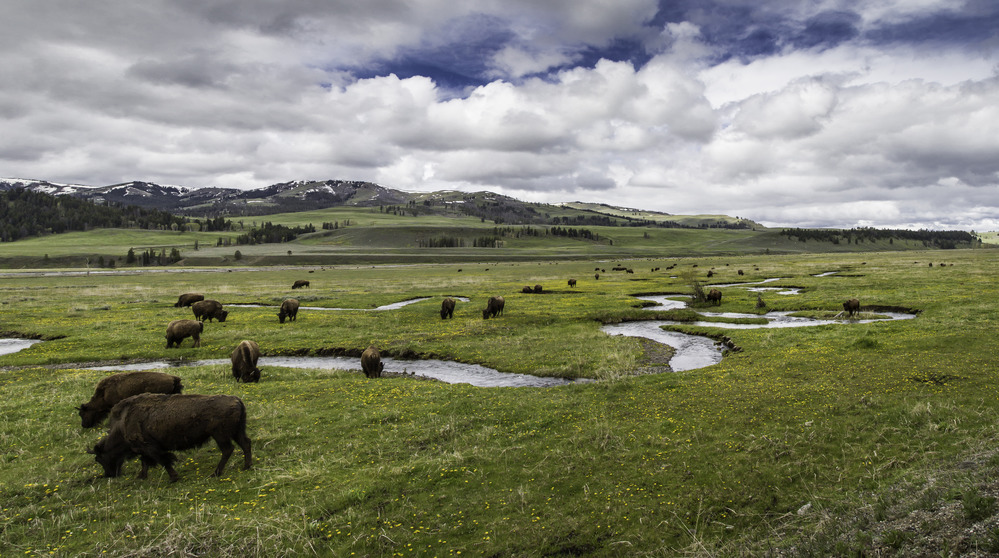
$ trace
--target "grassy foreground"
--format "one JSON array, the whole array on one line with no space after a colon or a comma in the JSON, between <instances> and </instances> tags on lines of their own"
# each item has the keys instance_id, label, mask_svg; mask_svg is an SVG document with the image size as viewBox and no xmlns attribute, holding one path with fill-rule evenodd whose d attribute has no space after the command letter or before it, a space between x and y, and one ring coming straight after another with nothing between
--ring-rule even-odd
<instances>
[{"instance_id":1,"label":"grassy foreground","mask_svg":"<svg viewBox=\"0 0 999 558\"><path fill-rule=\"evenodd\" d=\"M300 556L485 555L490 556L847 555L901 552L914 542L905 530L876 527L891 511L889 494L986 453L997 441L999 351L992 337L999 315L999 253L991 250L734 257L630 261L634 275L611 271L616 261L357 267L47 277L20 275L0 279L0 331L50 339L0 362L0 549L12 556ZM261 384L235 384L227 366L176 367L188 393L230 393L244 398L255 468L241 471L238 450L222 479L208 477L219 457L213 445L179 454L180 482L171 484L161 468L143 482L133 478L140 464L129 461L124 478L106 480L86 449L102 435L101 428L83 431L73 408L86 400L103 374L74 363L171 358L224 358L242 338L256 339L265 354L357 353L373 341L390 355L415 355L479 363L505 371L600 380L556 388L479 388L401 377L367 380L359 372L265 368ZM600 323L643 316L631 294L688 291L687 279L650 270L675 264L677 272L720 283L781 277L775 285L803 287L799 295L763 294L770 309L834 315L846 298L858 297L864 305L919 310L916 320L789 329L726 330L688 327L688 331L731 336L742 349L715 366L683 373L644 375L639 341L600 334ZM191 312L171 307L178 293L196 290L222 302L275 304L292 295L310 307L369 308L422 296L434 298L393 311L302 311L297 323L278 325L274 308L234 308L226 324L207 324L201 348L164 349L164 325ZM953 539L950 553L997 547L993 503L971 470L942 479L937 497L914 502L897 512L905 514L944 502L960 502L979 535ZM728 286L720 310L752 313L757 294ZM479 311L493 293L507 297L506 315L484 322ZM443 295L465 296L453 320L443 321L435 314ZM520 294L520 286L542 284L547 294ZM289 290L297 277L312 281L310 290ZM977 471L996 471L999 461L985 459ZM576 290L564 285L569 276L580 280Z\"/></svg>"}]
</instances>

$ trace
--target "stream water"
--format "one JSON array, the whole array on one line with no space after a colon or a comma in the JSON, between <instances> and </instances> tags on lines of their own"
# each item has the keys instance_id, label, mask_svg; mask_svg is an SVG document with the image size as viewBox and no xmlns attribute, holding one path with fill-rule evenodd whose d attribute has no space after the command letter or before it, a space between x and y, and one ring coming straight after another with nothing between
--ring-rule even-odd
<instances>
[{"instance_id":1,"label":"stream water","mask_svg":"<svg viewBox=\"0 0 999 558\"><path fill-rule=\"evenodd\" d=\"M767 318L765 324L746 324L710 321L680 322L657 320L604 325L601 329L607 334L646 338L675 348L675 354L668 364L675 371L686 371L713 365L721 361L723 352L719 344L710 338L666 330L661 326L670 325L692 325L732 329L800 327L833 324L868 323L876 321L911 319L913 314L879 312L880 318L844 320L823 320L790 316L791 312L770 312L763 315L735 313L699 312L702 316L727 319L748 318ZM541 377L525 374L505 373L479 365L437 360L404 360L382 358L386 372L414 374L450 383L466 383L480 387L549 387L574 383L574 380ZM353 357L275 357L260 357L259 365L298 368L360 370L360 359ZM229 358L193 361L162 361L94 367L88 369L106 371L148 370L183 366L226 365L230 363ZM647 310L666 310L686 307L686 302L678 295L642 296L636 298L656 303ZM20 351L40 341L24 339L0 339L0 355ZM429 299L424 297L364 310L382 311L395 309ZM756 283L717 285L718 287L749 287L778 280L771 279ZM314 310L363 310L320 307L301 307ZM231 304L226 306L259 306ZM464 297L454 297L466 301Z\"/></svg>"}]
</instances>

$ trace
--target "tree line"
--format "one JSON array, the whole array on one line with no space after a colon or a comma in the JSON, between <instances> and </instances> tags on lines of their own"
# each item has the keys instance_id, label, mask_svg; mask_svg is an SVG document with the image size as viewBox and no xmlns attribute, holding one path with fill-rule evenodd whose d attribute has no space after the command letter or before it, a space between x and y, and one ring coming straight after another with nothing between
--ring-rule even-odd
<instances>
[{"instance_id":1,"label":"tree line","mask_svg":"<svg viewBox=\"0 0 999 558\"><path fill-rule=\"evenodd\" d=\"M98 204L70 196L56 196L20 188L0 191L0 241L10 242L29 237L76 231L84 231L96 228L122 228L164 230L185 230L187 220L162 210L146 209L130 205L126 206L114 203Z\"/></svg>"},{"instance_id":2,"label":"tree line","mask_svg":"<svg viewBox=\"0 0 999 558\"><path fill-rule=\"evenodd\" d=\"M966 231L936 231L923 229L917 230L895 229L879 229L866 227L847 229L814 229L792 228L782 229L779 234L803 242L811 241L854 244L865 242L887 241L891 244L896 240L901 240L921 242L927 247L931 246L946 249L956 248L960 244L969 244L975 242L977 238L974 234Z\"/></svg>"}]
</instances>

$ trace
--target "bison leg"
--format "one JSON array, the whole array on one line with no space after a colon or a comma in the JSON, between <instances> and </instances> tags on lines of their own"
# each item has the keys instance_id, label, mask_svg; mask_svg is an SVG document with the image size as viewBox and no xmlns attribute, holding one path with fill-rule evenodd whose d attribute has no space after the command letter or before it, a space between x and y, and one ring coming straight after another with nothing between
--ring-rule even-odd
<instances>
[{"instance_id":1,"label":"bison leg","mask_svg":"<svg viewBox=\"0 0 999 558\"><path fill-rule=\"evenodd\" d=\"M221 441L216 439L217 444L222 454L222 456L212 476L220 477L221 476L228 461L234 450L233 444L228 440Z\"/></svg>"},{"instance_id":2,"label":"bison leg","mask_svg":"<svg viewBox=\"0 0 999 558\"><path fill-rule=\"evenodd\" d=\"M244 456L244 470L249 470L252 466L252 458L251 441L246 434L244 430L237 433L235 439L240 446Z\"/></svg>"},{"instance_id":3,"label":"bison leg","mask_svg":"<svg viewBox=\"0 0 999 558\"><path fill-rule=\"evenodd\" d=\"M192 347L200 347L200 335L196 335L192 337L194 342Z\"/></svg>"},{"instance_id":4,"label":"bison leg","mask_svg":"<svg viewBox=\"0 0 999 558\"><path fill-rule=\"evenodd\" d=\"M156 461L152 458L144 456L140 457L141 463L141 469L136 478L141 479L146 479L148 474L148 470L151 465L155 465Z\"/></svg>"}]
</instances>

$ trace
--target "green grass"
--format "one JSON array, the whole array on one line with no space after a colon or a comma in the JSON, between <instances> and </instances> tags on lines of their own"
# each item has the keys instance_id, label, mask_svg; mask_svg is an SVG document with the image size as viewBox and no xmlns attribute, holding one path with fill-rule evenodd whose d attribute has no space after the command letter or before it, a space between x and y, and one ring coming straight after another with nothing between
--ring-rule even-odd
<instances>
[{"instance_id":1,"label":"green grass","mask_svg":"<svg viewBox=\"0 0 999 558\"><path fill-rule=\"evenodd\" d=\"M388 555L592 556L735 555L808 548L816 555L853 554L911 544L902 531L827 541L811 537L817 526L845 525L877 495L995 445L999 394L999 350L991 337L999 317L996 253L988 249L850 254L734 255L631 260L635 274L610 271L614 261L549 261L397 266L343 265L324 268L101 276L7 276L0 285L0 330L52 339L0 361L0 547L13 556L210 556ZM469 387L400 376L368 380L357 372L265 368L261 384L235 384L226 366L178 367L188 393L231 393L246 401L255 462L252 471L241 471L237 452L222 479L208 478L219 457L214 446L179 453L180 481L172 485L159 467L144 482L133 478L140 465L131 460L122 479L104 479L86 449L101 436L100 429L83 431L73 408L86 400L103 374L72 365L83 361L225 357L242 338L254 338L268 355L364 349L372 341L390 355L410 354L479 363L505 371L597 378L599 382L546 389ZM688 326L685 331L730 336L744 350L709 368L676 374L634 375L643 363L637 341L600 334L600 323L642 317L634 293L687 292L690 275L705 282L708 269L717 283L783 278L773 285L803 287L800 295L762 294L770 309L836 313L845 299L857 296L863 305L919 310L915 320L775 330L725 330ZM278 325L274 309L233 308L226 324L207 324L201 348L165 349L164 326L191 311L172 307L178 293L196 290L225 303L276 303L291 295L312 306L370 308L419 296L435 298L389 312L302 311L296 323ZM995 512L991 499L957 481L949 492L974 519ZM753 312L757 294L726 287L720 311ZM436 313L441 295L468 296L452 320L442 321ZM494 293L508 298L505 316L484 322L479 311ZM546 295L519 294L523 285L543 284ZM289 290L298 277L313 282L309 290ZM564 284L570 276L580 281L573 291Z\"/></svg>"}]
</instances>

